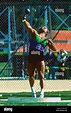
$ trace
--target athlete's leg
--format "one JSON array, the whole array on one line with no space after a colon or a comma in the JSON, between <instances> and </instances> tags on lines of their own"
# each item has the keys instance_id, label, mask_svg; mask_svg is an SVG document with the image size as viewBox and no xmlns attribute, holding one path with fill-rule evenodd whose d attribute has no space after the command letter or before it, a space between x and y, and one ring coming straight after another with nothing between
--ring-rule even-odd
<instances>
[{"instance_id":1,"label":"athlete's leg","mask_svg":"<svg viewBox=\"0 0 71 113\"><path fill-rule=\"evenodd\" d=\"M34 97L36 97L36 92L34 88L34 83L35 71L35 66L33 64L29 63L28 62L27 68L29 76L29 81L31 89L32 92Z\"/></svg>"},{"instance_id":2,"label":"athlete's leg","mask_svg":"<svg viewBox=\"0 0 71 113\"><path fill-rule=\"evenodd\" d=\"M41 86L40 94L43 99L44 95L44 75L45 69L45 65L44 61L42 61L38 63L37 68L38 72L38 76L40 80L40 88Z\"/></svg>"}]
</instances>

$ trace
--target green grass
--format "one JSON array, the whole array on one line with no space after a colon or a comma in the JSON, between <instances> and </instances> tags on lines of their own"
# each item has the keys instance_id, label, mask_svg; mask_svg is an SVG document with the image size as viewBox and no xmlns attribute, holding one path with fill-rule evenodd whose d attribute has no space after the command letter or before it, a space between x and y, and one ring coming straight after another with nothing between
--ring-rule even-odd
<instances>
[{"instance_id":1,"label":"green grass","mask_svg":"<svg viewBox=\"0 0 71 113\"><path fill-rule=\"evenodd\" d=\"M10 70L10 72L12 72L12 64L11 64L11 67L7 64L7 62L0 62L0 71L2 71L2 72L0 73L0 77L8 77L8 71ZM4 69L4 70L3 69ZM2 70L3 70L3 71Z\"/></svg>"},{"instance_id":2,"label":"green grass","mask_svg":"<svg viewBox=\"0 0 71 113\"><path fill-rule=\"evenodd\" d=\"M6 64L6 62L0 62L0 71Z\"/></svg>"},{"instance_id":3,"label":"green grass","mask_svg":"<svg viewBox=\"0 0 71 113\"><path fill-rule=\"evenodd\" d=\"M36 102L32 103L27 103L29 102L25 103L26 102L20 103L22 102L18 103L19 102L15 103L17 102L13 103L15 102L9 102L5 101L4 103L4 101L0 101L0 105L7 106L71 106L71 102L44 102L46 103L41 102L35 103ZM45 92L45 97L61 97L61 100L71 100L71 91L59 91L57 92ZM1 94L3 95L1 97L0 95L0 99L8 99L8 97L19 97L17 98L22 97L29 97L30 99L31 96L31 92L22 92L18 93L0 93ZM37 92L37 97L39 97L39 92ZM30 100L30 101L31 101L32 100Z\"/></svg>"}]
</instances>

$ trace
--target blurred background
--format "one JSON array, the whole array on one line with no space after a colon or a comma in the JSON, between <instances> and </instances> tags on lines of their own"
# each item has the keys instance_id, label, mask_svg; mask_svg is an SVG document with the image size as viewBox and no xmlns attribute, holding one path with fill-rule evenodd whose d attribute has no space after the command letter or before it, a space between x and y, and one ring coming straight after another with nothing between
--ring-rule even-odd
<instances>
[{"instance_id":1,"label":"blurred background","mask_svg":"<svg viewBox=\"0 0 71 113\"><path fill-rule=\"evenodd\" d=\"M48 78L49 80L53 79L71 79L71 0L36 0L1 0L0 2L1 6L0 11L0 79L26 79L24 80L28 79L27 64L27 60L29 49L29 39L30 37L24 26L22 22L22 18L25 12L25 9L28 8L30 9L30 13L27 18L27 21L30 22L31 26L38 31L38 28L42 26L46 26L49 29L51 38L55 44L59 52L53 52L47 47L44 54L45 64L46 67L45 72L45 77L46 81ZM36 74L35 78L38 79L38 74L36 69ZM62 53L60 52L62 49Z\"/></svg>"}]
</instances>

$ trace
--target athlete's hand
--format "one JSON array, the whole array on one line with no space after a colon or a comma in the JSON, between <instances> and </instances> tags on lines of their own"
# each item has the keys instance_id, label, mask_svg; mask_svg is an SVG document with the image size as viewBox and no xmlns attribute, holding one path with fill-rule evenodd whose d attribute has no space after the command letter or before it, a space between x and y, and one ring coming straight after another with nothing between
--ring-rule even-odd
<instances>
[{"instance_id":1,"label":"athlete's hand","mask_svg":"<svg viewBox=\"0 0 71 113\"><path fill-rule=\"evenodd\" d=\"M25 19L26 20L27 15L24 15L23 17L23 21Z\"/></svg>"},{"instance_id":2,"label":"athlete's hand","mask_svg":"<svg viewBox=\"0 0 71 113\"><path fill-rule=\"evenodd\" d=\"M26 19L30 12L30 9L25 9L25 13L23 17L23 20Z\"/></svg>"}]
</instances>

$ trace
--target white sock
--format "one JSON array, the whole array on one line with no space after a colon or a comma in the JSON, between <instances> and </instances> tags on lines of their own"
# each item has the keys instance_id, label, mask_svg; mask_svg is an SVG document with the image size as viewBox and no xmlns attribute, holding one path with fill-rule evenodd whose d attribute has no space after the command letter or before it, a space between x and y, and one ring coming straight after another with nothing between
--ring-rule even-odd
<instances>
[{"instance_id":1,"label":"white sock","mask_svg":"<svg viewBox=\"0 0 71 113\"><path fill-rule=\"evenodd\" d=\"M32 93L36 93L35 89L36 88L32 87L31 88Z\"/></svg>"},{"instance_id":2,"label":"white sock","mask_svg":"<svg viewBox=\"0 0 71 113\"><path fill-rule=\"evenodd\" d=\"M40 94L43 94L44 93L44 89L43 88L40 90Z\"/></svg>"}]
</instances>

